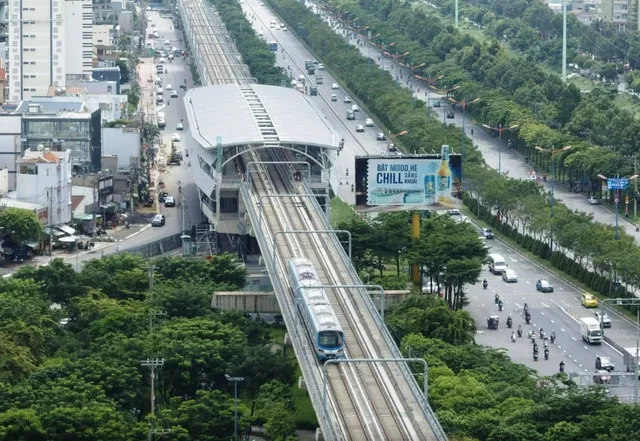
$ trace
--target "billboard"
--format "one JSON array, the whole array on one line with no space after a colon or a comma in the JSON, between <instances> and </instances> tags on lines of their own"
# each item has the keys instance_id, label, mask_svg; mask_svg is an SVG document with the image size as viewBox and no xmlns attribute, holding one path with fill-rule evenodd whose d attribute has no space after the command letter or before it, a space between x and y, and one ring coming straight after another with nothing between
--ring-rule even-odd
<instances>
[{"instance_id":1,"label":"billboard","mask_svg":"<svg viewBox=\"0 0 640 441\"><path fill-rule=\"evenodd\" d=\"M462 194L461 184L462 164L461 155L449 154L449 146L443 146L441 155L397 156L378 156L356 157L355 176L356 208L360 210L375 211L414 210L434 210L460 207Z\"/></svg>"}]
</instances>

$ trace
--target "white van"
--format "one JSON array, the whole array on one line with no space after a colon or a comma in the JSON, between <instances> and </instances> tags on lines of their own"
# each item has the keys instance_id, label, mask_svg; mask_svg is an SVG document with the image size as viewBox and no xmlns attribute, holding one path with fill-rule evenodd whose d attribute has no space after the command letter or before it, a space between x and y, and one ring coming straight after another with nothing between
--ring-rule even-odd
<instances>
[{"instance_id":1,"label":"white van","mask_svg":"<svg viewBox=\"0 0 640 441\"><path fill-rule=\"evenodd\" d=\"M488 256L489 262L489 269L492 273L497 274L502 274L503 271L507 269L507 265L506 261L504 257L498 254L491 254Z\"/></svg>"}]
</instances>

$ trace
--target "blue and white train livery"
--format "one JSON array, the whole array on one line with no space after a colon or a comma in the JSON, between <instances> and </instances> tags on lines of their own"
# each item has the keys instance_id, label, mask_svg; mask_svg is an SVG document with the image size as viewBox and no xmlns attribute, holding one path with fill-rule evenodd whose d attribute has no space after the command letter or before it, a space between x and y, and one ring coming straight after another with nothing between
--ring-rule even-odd
<instances>
[{"instance_id":1,"label":"blue and white train livery","mask_svg":"<svg viewBox=\"0 0 640 441\"><path fill-rule=\"evenodd\" d=\"M344 358L344 334L328 298L324 290L314 267L310 260L306 258L293 258L288 261L289 276L298 308L308 333L313 342L317 357L321 361L337 358Z\"/></svg>"}]
</instances>

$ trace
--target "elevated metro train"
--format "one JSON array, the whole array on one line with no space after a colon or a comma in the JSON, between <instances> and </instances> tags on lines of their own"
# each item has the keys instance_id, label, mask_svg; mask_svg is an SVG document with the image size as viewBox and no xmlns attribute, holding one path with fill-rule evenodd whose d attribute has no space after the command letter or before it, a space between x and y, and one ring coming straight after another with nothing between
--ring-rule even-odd
<instances>
[{"instance_id":1,"label":"elevated metro train","mask_svg":"<svg viewBox=\"0 0 640 441\"><path fill-rule=\"evenodd\" d=\"M297 306L310 338L313 342L317 358L321 361L338 358L344 358L344 334L333 309L315 269L311 261L306 258L293 258L288 261L289 278L294 291Z\"/></svg>"}]
</instances>

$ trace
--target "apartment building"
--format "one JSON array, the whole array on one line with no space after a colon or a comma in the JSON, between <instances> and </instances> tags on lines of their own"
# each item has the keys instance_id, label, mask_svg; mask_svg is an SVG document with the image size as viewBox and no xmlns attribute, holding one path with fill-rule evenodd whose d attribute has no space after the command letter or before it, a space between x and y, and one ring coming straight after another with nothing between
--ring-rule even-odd
<instances>
[{"instance_id":1,"label":"apartment building","mask_svg":"<svg viewBox=\"0 0 640 441\"><path fill-rule=\"evenodd\" d=\"M67 80L78 80L89 79L91 75L93 56L92 52L93 48L93 7L92 0L64 0L65 57L65 71Z\"/></svg>"},{"instance_id":2,"label":"apartment building","mask_svg":"<svg viewBox=\"0 0 640 441\"><path fill-rule=\"evenodd\" d=\"M598 20L608 23L614 24L619 32L630 31L635 31L639 29L638 14L639 0L573 0L568 2L568 10L576 16L578 20L588 25ZM561 12L562 0L549 0L549 6L556 10L555 6L559 7L556 9Z\"/></svg>"},{"instance_id":3,"label":"apartment building","mask_svg":"<svg viewBox=\"0 0 640 441\"><path fill-rule=\"evenodd\" d=\"M17 103L35 96L45 96L50 86L62 87L66 85L66 79L84 79L90 77L92 66L92 30L93 6L91 0L52 0L45 2L38 0L9 0L9 54L7 70L9 89L8 101Z\"/></svg>"},{"instance_id":4,"label":"apartment building","mask_svg":"<svg viewBox=\"0 0 640 441\"><path fill-rule=\"evenodd\" d=\"M50 85L65 86L64 29L64 0L52 0L45 2L34 0L9 0L9 58L8 62L9 88L9 101L16 102L35 96L45 96Z\"/></svg>"}]
</instances>

